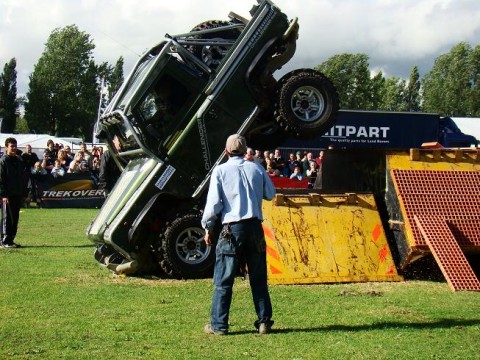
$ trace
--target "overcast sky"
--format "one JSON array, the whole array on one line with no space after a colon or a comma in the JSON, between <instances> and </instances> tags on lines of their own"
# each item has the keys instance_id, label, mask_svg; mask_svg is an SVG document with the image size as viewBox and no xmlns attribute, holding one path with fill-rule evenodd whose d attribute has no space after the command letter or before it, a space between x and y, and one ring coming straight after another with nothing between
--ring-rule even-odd
<instances>
[{"instance_id":1,"label":"overcast sky","mask_svg":"<svg viewBox=\"0 0 480 360\"><path fill-rule=\"evenodd\" d=\"M371 71L382 70L386 76L397 76L407 78L414 64L419 66L421 76L430 70L436 57L447 52L462 40L473 46L480 44L480 0L275 0L276 4L291 18L299 17L300 35L295 56L282 72L301 67L314 67L335 54L348 53L366 53L370 58ZM207 20L227 20L230 10L249 18L249 11L255 0L70 0L0 0L0 70L14 56L17 61L17 87L19 95L28 91L28 78L42 53L46 42L53 29L75 24L83 31L90 35L96 46L94 56L97 63L107 61L113 65L121 55L125 58L125 76L129 73L139 55L163 39L165 33L173 34L186 32L197 24Z\"/></svg>"}]
</instances>

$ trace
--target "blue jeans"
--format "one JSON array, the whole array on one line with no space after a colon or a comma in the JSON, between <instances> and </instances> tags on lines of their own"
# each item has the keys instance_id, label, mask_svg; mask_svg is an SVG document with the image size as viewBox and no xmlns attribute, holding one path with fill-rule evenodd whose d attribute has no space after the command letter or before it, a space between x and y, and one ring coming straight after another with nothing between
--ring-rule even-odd
<instances>
[{"instance_id":1,"label":"blue jeans","mask_svg":"<svg viewBox=\"0 0 480 360\"><path fill-rule=\"evenodd\" d=\"M267 279L266 252L266 244L261 223L257 218L237 223L229 224L231 236L225 236L224 232L220 235L216 249L216 260L214 272L214 291L211 312L211 327L217 331L228 331L229 311L231 304L234 280L238 270L240 260L245 260L248 267L250 285L254 304L258 319L255 323L256 328L261 323L273 324L272 318L272 307L268 290Z\"/></svg>"}]
</instances>

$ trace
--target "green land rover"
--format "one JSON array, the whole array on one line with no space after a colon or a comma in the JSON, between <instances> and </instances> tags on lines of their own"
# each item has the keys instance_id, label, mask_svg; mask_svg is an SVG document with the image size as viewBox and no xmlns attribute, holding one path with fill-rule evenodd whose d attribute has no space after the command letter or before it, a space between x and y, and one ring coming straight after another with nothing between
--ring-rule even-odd
<instances>
[{"instance_id":1,"label":"green land rover","mask_svg":"<svg viewBox=\"0 0 480 360\"><path fill-rule=\"evenodd\" d=\"M150 273L161 271L168 276L180 278L192 278L206 275L213 267L215 249L205 245L200 221L211 173L215 166L226 160L224 150L226 138L233 133L243 134L251 147L263 149L272 148L279 139L286 136L306 137L325 132L333 124L339 105L337 92L331 82L322 74L311 69L296 69L276 80L273 74L292 58L294 54L299 27L296 19L289 21L286 15L269 0L259 0L250 12L251 20L230 12L228 21L208 21L196 26L190 32L177 35L165 34L165 39L142 56L97 123L99 137L107 143L113 159L123 172L98 214L87 229L87 235L96 244L95 257L101 264L117 273ZM120 141L122 150L117 150L113 145L114 137Z\"/></svg>"}]
</instances>

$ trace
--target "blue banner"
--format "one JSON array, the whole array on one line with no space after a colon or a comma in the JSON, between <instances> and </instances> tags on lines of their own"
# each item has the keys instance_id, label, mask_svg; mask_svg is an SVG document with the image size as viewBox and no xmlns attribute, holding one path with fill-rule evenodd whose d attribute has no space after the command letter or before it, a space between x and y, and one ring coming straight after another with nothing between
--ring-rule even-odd
<instances>
[{"instance_id":1,"label":"blue banner","mask_svg":"<svg viewBox=\"0 0 480 360\"><path fill-rule=\"evenodd\" d=\"M105 191L97 187L95 179L89 174L67 174L55 178L51 175L46 175L36 176L33 180L33 185L37 195L37 200L40 206L47 208L100 208L105 200Z\"/></svg>"}]
</instances>

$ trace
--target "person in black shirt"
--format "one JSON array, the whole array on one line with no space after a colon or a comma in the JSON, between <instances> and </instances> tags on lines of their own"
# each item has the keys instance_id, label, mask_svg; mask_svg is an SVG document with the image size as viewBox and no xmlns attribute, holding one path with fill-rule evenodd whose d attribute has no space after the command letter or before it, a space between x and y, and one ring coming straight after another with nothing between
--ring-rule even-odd
<instances>
[{"instance_id":1,"label":"person in black shirt","mask_svg":"<svg viewBox=\"0 0 480 360\"><path fill-rule=\"evenodd\" d=\"M16 248L20 246L14 242L17 232L20 209L23 199L25 190L24 185L24 170L23 161L21 157L17 155L17 143L16 139L10 137L5 140L6 149L5 154L0 160L0 195L2 202L2 234L0 242L0 247L7 248Z\"/></svg>"},{"instance_id":2,"label":"person in black shirt","mask_svg":"<svg viewBox=\"0 0 480 360\"><path fill-rule=\"evenodd\" d=\"M47 147L44 151L43 156L43 167L49 171L53 168L55 160L57 157L57 151L55 148L55 143L50 138L47 142Z\"/></svg>"},{"instance_id":3,"label":"person in black shirt","mask_svg":"<svg viewBox=\"0 0 480 360\"><path fill-rule=\"evenodd\" d=\"M109 195L107 194L110 193L121 174L121 171L115 162L109 150L107 150L102 153L100 161L99 178L99 187L104 188L105 190L105 195ZM115 136L113 139L113 144L118 152L121 150L121 145L119 139Z\"/></svg>"},{"instance_id":4,"label":"person in black shirt","mask_svg":"<svg viewBox=\"0 0 480 360\"><path fill-rule=\"evenodd\" d=\"M35 197L32 190L33 186L31 173L31 169L34 165L39 159L36 153L32 152L32 147L28 143L25 147L25 151L20 155L23 161L24 169L24 177L25 195L27 196L25 204L27 208L31 200Z\"/></svg>"}]
</instances>

